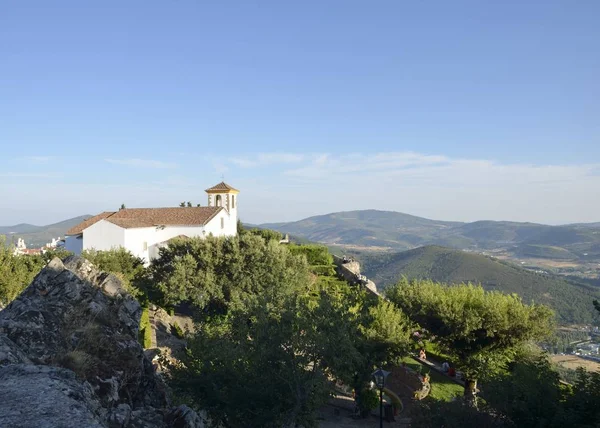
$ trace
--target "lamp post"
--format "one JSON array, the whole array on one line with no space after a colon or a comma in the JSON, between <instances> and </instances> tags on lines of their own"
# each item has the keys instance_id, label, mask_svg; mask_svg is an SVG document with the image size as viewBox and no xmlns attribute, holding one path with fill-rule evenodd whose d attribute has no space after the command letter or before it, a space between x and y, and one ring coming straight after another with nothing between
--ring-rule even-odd
<instances>
[{"instance_id":1,"label":"lamp post","mask_svg":"<svg viewBox=\"0 0 600 428\"><path fill-rule=\"evenodd\" d=\"M391 373L380 368L374 372L372 376L376 385L380 392L380 428L384 427L383 426L383 404L382 395L385 384L386 378Z\"/></svg>"}]
</instances>

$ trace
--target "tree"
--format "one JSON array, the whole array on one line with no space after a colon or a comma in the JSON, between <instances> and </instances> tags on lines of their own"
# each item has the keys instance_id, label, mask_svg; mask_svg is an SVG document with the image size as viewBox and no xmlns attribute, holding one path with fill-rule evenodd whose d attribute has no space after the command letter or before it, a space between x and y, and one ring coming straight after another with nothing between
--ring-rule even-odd
<instances>
[{"instance_id":1,"label":"tree","mask_svg":"<svg viewBox=\"0 0 600 428\"><path fill-rule=\"evenodd\" d=\"M192 207L192 204L189 200L187 203L187 207Z\"/></svg>"},{"instance_id":2,"label":"tree","mask_svg":"<svg viewBox=\"0 0 600 428\"><path fill-rule=\"evenodd\" d=\"M590 373L581 367L577 369L577 379L572 389L566 398L562 406L559 414L555 420L554 427L558 428L567 426L578 428L592 428L600 426L600 406L597 405L600 401L600 373L596 372Z\"/></svg>"},{"instance_id":3,"label":"tree","mask_svg":"<svg viewBox=\"0 0 600 428\"><path fill-rule=\"evenodd\" d=\"M511 424L504 420L502 416L485 404L476 408L463 401L457 400L451 402L432 400L423 400L411 409L412 426L423 428L463 428L467 427L488 428L503 428L514 427Z\"/></svg>"},{"instance_id":4,"label":"tree","mask_svg":"<svg viewBox=\"0 0 600 428\"><path fill-rule=\"evenodd\" d=\"M265 239L262 234L243 233L235 238L175 239L151 265L151 276L165 304L174 305L181 302L190 302L198 309L196 333L187 338L188 350L180 364L169 368L170 384L179 396L192 404L207 409L215 419L227 426L314 426L316 409L326 402L332 390L332 379L341 380L359 390L366 385L375 366L393 360L406 352L409 339L409 321L396 307L369 294L364 290L332 277L325 281L310 272L307 259L318 262L330 260L331 256L324 247L309 246L292 250L273 239Z\"/></svg>"},{"instance_id":5,"label":"tree","mask_svg":"<svg viewBox=\"0 0 600 428\"><path fill-rule=\"evenodd\" d=\"M0 307L5 306L17 297L31 282L35 276L41 270L45 263L41 256L27 256L15 255L12 248L6 245L5 237L0 235Z\"/></svg>"},{"instance_id":6,"label":"tree","mask_svg":"<svg viewBox=\"0 0 600 428\"><path fill-rule=\"evenodd\" d=\"M188 354L182 361L183 365L169 368L170 384L179 396L194 405L206 409L215 420L229 427L245 427L316 426L315 411L328 400L330 391L328 379L320 358L319 349L324 340L315 341L315 337L308 330L313 328L305 314L306 308L296 297L275 292L277 300L268 295L258 300L245 309L234 309L225 317L218 317L202 325L194 337L188 340Z\"/></svg>"},{"instance_id":7,"label":"tree","mask_svg":"<svg viewBox=\"0 0 600 428\"><path fill-rule=\"evenodd\" d=\"M259 295L266 290L271 290L274 284L285 284L295 287L305 287L310 280L308 267L305 261L289 253L286 248L273 241L266 241L259 236L244 235L240 237L217 238L211 236L204 238L174 239L168 247L160 249L160 257L152 262L150 269L154 284L154 295L161 295L160 302L169 306L188 301L200 309L204 309L210 304L212 308L226 308L232 305L242 304L243 298Z\"/></svg>"},{"instance_id":8,"label":"tree","mask_svg":"<svg viewBox=\"0 0 600 428\"><path fill-rule=\"evenodd\" d=\"M259 236L268 241L273 240L278 242L282 240L283 236L280 232L269 229L266 229L254 228L249 231L249 233L254 235Z\"/></svg>"},{"instance_id":9,"label":"tree","mask_svg":"<svg viewBox=\"0 0 600 428\"><path fill-rule=\"evenodd\" d=\"M315 280L301 283L290 282L285 276L279 275L259 289L239 296L241 304L229 305L225 314L216 314L202 319L195 334L188 339L188 351L181 364L170 368L170 384L182 399L208 410L213 418L230 427L253 426L277 427L282 426L316 426L315 413L326 402L333 391L331 378L340 379L359 390L366 385L375 366L389 360L390 356L405 350L409 339L408 321L393 305L373 298L364 291L341 281L329 287ZM284 250L276 256L282 258L292 257L302 264L304 259L289 253L285 247L276 246ZM271 252L272 242L263 243L262 251ZM252 240L261 239L251 235Z\"/></svg>"},{"instance_id":10,"label":"tree","mask_svg":"<svg viewBox=\"0 0 600 428\"><path fill-rule=\"evenodd\" d=\"M411 323L404 313L403 313L391 303L379 298L377 304L373 305L368 308L368 314L362 327L366 342L362 352L368 354L371 361L376 364L382 365L386 363L394 364L398 364L397 358L408 354L411 338L410 334L411 328Z\"/></svg>"},{"instance_id":11,"label":"tree","mask_svg":"<svg viewBox=\"0 0 600 428\"><path fill-rule=\"evenodd\" d=\"M312 266L318 266L333 265L333 257L326 246L322 245L300 245L292 244L288 246L288 250L294 254L301 255L306 257L308 264ZM267 229L262 229L263 233L274 232L274 240L281 236L280 232L271 231Z\"/></svg>"},{"instance_id":12,"label":"tree","mask_svg":"<svg viewBox=\"0 0 600 428\"><path fill-rule=\"evenodd\" d=\"M126 209L126 207L124 203L122 203L119 209L120 210Z\"/></svg>"},{"instance_id":13,"label":"tree","mask_svg":"<svg viewBox=\"0 0 600 428\"><path fill-rule=\"evenodd\" d=\"M528 428L560 428L564 427L591 428L600 426L600 373L587 373L584 369L578 368L573 386L561 384L557 373L546 355L539 351L535 352L529 351L519 352L515 360L510 363L507 371L498 374L486 382L485 397L488 407L504 422L504 426L510 426Z\"/></svg>"},{"instance_id":14,"label":"tree","mask_svg":"<svg viewBox=\"0 0 600 428\"><path fill-rule=\"evenodd\" d=\"M248 232L245 229L241 220L239 218L237 221L237 235L240 236Z\"/></svg>"},{"instance_id":15,"label":"tree","mask_svg":"<svg viewBox=\"0 0 600 428\"><path fill-rule=\"evenodd\" d=\"M185 201L181 202L180 201L179 207L185 207L186 205Z\"/></svg>"},{"instance_id":16,"label":"tree","mask_svg":"<svg viewBox=\"0 0 600 428\"><path fill-rule=\"evenodd\" d=\"M507 371L499 373L486 382L486 400L497 412L501 412L516 426L525 428L544 427L554 426L564 395L561 386L558 373L554 370L547 356L538 351L530 352L523 353L521 351L514 361L510 363Z\"/></svg>"},{"instance_id":17,"label":"tree","mask_svg":"<svg viewBox=\"0 0 600 428\"><path fill-rule=\"evenodd\" d=\"M519 345L530 340L540 340L549 335L552 330L553 311L543 305L525 305L518 296L486 291L480 286L465 284L450 286L430 281L418 280L409 281L405 279L386 291L386 296L414 321L435 337L435 341L464 373L467 379L465 386L465 396L474 398L477 390L477 379L485 374L494 373L512 359Z\"/></svg>"}]
</instances>

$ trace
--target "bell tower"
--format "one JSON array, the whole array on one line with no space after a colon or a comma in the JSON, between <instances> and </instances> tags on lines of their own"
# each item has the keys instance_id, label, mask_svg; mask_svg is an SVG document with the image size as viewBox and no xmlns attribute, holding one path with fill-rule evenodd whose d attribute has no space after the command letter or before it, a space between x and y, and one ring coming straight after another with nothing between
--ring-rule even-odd
<instances>
[{"instance_id":1,"label":"bell tower","mask_svg":"<svg viewBox=\"0 0 600 428\"><path fill-rule=\"evenodd\" d=\"M222 182L210 188L205 190L208 195L208 207L222 207L229 213L230 219L235 225L237 223L238 215L238 198L239 190L236 189L224 182Z\"/></svg>"}]
</instances>

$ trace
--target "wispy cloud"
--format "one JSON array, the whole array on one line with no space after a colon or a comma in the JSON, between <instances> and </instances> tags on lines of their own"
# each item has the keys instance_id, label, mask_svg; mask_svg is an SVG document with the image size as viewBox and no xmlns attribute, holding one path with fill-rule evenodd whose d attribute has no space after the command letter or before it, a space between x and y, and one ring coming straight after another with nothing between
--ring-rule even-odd
<instances>
[{"instance_id":1,"label":"wispy cloud","mask_svg":"<svg viewBox=\"0 0 600 428\"><path fill-rule=\"evenodd\" d=\"M175 163L146 159L132 158L122 159L106 158L105 161L112 164L119 165L123 165L132 167L145 168L164 169L177 167Z\"/></svg>"},{"instance_id":2,"label":"wispy cloud","mask_svg":"<svg viewBox=\"0 0 600 428\"><path fill-rule=\"evenodd\" d=\"M288 164L301 162L305 159L305 155L297 153L288 153L274 152L272 153L260 153L256 155L248 157L240 157L229 159L228 161L239 167L246 168L258 167L275 164Z\"/></svg>"},{"instance_id":3,"label":"wispy cloud","mask_svg":"<svg viewBox=\"0 0 600 428\"><path fill-rule=\"evenodd\" d=\"M58 176L57 174L49 173L32 173L12 172L2 172L4 173L0 173L0 177L7 178L53 178Z\"/></svg>"},{"instance_id":4,"label":"wispy cloud","mask_svg":"<svg viewBox=\"0 0 600 428\"><path fill-rule=\"evenodd\" d=\"M32 165L46 164L51 162L57 159L55 156L25 156L17 158L16 159L17 161Z\"/></svg>"},{"instance_id":5,"label":"wispy cloud","mask_svg":"<svg viewBox=\"0 0 600 428\"><path fill-rule=\"evenodd\" d=\"M183 168L165 169L151 178L134 174L127 180L107 180L101 183L64 180L60 182L60 192L48 192L44 179L54 176L45 171L23 170L0 173L0 195L7 205L35 211L40 206L50 206L57 212L63 212L65 218L79 214L117 208L123 201L129 206L172 206L182 200L203 201L205 196L202 190L217 180L216 176L229 171L231 184L242 191L241 213L243 220L253 223L293 220L324 213L357 209L377 209L398 211L435 219L468 221L485 219L563 223L598 221L600 201L596 196L600 187L600 162L573 164L540 164L400 151L399 152L265 153L240 157L237 163L224 157L206 157L196 161L208 167L200 171ZM136 159L106 159L112 164L151 168L169 168L175 165L159 161ZM65 172L55 171L61 177L71 177Z\"/></svg>"},{"instance_id":6,"label":"wispy cloud","mask_svg":"<svg viewBox=\"0 0 600 428\"><path fill-rule=\"evenodd\" d=\"M435 155L428 155L411 152L387 152L385 153L346 153L338 155L322 154L312 156L310 161L297 168L285 170L285 174L289 176L303 177L311 179L319 179L334 174L338 176L360 174L361 178L368 174L396 173L401 170L420 168L448 166L455 161L445 156Z\"/></svg>"}]
</instances>

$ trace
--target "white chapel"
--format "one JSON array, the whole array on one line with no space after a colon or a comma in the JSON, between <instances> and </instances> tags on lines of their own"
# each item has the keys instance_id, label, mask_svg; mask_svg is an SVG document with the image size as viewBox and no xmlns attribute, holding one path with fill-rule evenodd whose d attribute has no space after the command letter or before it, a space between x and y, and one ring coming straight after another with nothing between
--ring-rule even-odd
<instances>
[{"instance_id":1,"label":"white chapel","mask_svg":"<svg viewBox=\"0 0 600 428\"><path fill-rule=\"evenodd\" d=\"M168 241L176 237L204 237L209 235L218 236L235 236L237 232L238 208L238 197L239 191L224 182L205 190L208 195L208 205L204 207L142 208L126 208L112 212L103 212L86 220L66 232L65 249L79 255L84 250L108 250L121 247L127 249L134 255L141 258L147 263L158 256L160 248L168 245Z\"/></svg>"}]
</instances>

